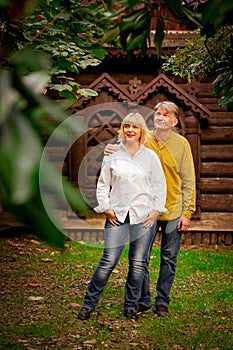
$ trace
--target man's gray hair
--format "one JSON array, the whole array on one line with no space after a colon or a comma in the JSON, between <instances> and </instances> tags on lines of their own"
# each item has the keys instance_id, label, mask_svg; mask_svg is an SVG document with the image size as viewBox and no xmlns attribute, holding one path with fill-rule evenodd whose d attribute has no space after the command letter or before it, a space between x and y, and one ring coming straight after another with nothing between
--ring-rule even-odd
<instances>
[{"instance_id":1,"label":"man's gray hair","mask_svg":"<svg viewBox=\"0 0 233 350\"><path fill-rule=\"evenodd\" d=\"M179 108L175 103L168 101L162 101L164 102L160 102L154 107L155 113L159 107L172 111L173 115L173 117L178 119L179 115Z\"/></svg>"}]
</instances>

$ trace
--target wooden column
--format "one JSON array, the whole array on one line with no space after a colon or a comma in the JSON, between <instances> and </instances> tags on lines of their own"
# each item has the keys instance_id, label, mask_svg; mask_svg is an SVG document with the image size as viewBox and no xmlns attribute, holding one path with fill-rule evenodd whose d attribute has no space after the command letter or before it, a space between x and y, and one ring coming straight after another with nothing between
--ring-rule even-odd
<instances>
[{"instance_id":1,"label":"wooden column","mask_svg":"<svg viewBox=\"0 0 233 350\"><path fill-rule=\"evenodd\" d=\"M200 124L198 118L196 118L191 110L185 112L185 136L188 140L190 144L193 156L195 168L196 180L196 189L197 193L196 198L196 211L194 215L192 216L195 218L200 218L201 208L200 184L200 175L201 159L201 155L200 128Z\"/></svg>"}]
</instances>

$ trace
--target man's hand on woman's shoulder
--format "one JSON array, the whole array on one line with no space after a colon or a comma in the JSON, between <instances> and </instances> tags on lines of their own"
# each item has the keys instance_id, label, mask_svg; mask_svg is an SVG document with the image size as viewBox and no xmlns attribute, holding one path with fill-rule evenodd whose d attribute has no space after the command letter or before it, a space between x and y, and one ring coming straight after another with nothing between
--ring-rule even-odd
<instances>
[{"instance_id":1,"label":"man's hand on woman's shoulder","mask_svg":"<svg viewBox=\"0 0 233 350\"><path fill-rule=\"evenodd\" d=\"M115 144L109 144L105 147L104 151L104 155L107 156L108 156L118 151L119 149L119 145Z\"/></svg>"}]
</instances>

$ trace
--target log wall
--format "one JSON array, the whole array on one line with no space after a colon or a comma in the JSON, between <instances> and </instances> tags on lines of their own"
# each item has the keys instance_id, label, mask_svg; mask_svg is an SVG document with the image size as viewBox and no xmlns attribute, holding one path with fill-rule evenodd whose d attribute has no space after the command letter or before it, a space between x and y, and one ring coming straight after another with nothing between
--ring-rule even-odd
<instances>
[{"instance_id":1,"label":"log wall","mask_svg":"<svg viewBox=\"0 0 233 350\"><path fill-rule=\"evenodd\" d=\"M201 135L201 202L202 210L206 212L223 212L232 214L233 210L233 127L233 112L228 112L225 107L219 107L216 100L212 95L212 84L208 83L204 83L200 85L200 89L196 97L197 97L200 102L209 108L212 113L207 126L202 128Z\"/></svg>"}]
</instances>

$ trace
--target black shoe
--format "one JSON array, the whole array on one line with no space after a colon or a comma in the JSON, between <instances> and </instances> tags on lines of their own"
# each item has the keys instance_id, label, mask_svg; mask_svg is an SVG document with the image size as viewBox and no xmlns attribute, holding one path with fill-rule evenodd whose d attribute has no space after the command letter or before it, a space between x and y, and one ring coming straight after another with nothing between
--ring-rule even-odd
<instances>
[{"instance_id":1,"label":"black shoe","mask_svg":"<svg viewBox=\"0 0 233 350\"><path fill-rule=\"evenodd\" d=\"M124 311L124 316L129 319L132 320L137 320L138 317L137 316L135 309L128 309Z\"/></svg>"},{"instance_id":2,"label":"black shoe","mask_svg":"<svg viewBox=\"0 0 233 350\"><path fill-rule=\"evenodd\" d=\"M169 308L164 305L156 305L155 313L160 317L163 317L169 315L168 309Z\"/></svg>"},{"instance_id":3,"label":"black shoe","mask_svg":"<svg viewBox=\"0 0 233 350\"><path fill-rule=\"evenodd\" d=\"M150 310L151 309L151 305L149 306L147 306L143 304L139 303L136 309L136 314L139 314L144 313Z\"/></svg>"},{"instance_id":4,"label":"black shoe","mask_svg":"<svg viewBox=\"0 0 233 350\"><path fill-rule=\"evenodd\" d=\"M81 311L80 311L78 315L78 319L82 320L86 320L89 319L92 311L91 310L84 307L83 307Z\"/></svg>"}]
</instances>

